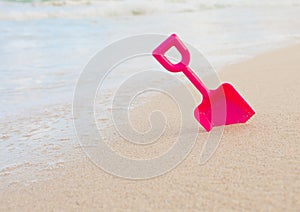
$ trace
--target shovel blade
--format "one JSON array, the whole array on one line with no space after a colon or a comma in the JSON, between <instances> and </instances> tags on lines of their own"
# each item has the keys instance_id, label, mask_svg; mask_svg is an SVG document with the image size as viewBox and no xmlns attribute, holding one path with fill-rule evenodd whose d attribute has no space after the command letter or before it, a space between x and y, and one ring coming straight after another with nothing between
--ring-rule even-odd
<instances>
[{"instance_id":1,"label":"shovel blade","mask_svg":"<svg viewBox=\"0 0 300 212\"><path fill-rule=\"evenodd\" d=\"M232 85L228 83L224 83L219 87L216 90L212 90L209 94L209 98L204 98L199 106L195 109L194 114L195 117L198 121L206 130L206 131L210 131L214 126L231 125L231 124L244 123L248 121L255 113L255 112L242 96L240 95Z\"/></svg>"}]
</instances>

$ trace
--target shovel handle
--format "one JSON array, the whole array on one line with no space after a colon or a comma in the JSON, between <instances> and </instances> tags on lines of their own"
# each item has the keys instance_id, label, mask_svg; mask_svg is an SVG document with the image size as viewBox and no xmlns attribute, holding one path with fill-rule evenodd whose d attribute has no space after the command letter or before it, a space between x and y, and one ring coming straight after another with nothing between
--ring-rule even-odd
<instances>
[{"instance_id":1,"label":"shovel handle","mask_svg":"<svg viewBox=\"0 0 300 212\"><path fill-rule=\"evenodd\" d=\"M209 91L206 87L197 76L189 67L190 58L190 54L188 50L183 43L176 34L172 34L155 49L152 54L161 65L166 69L171 72L180 72L182 71L186 76L201 93L204 99L209 97ZM180 62L176 64L173 64L165 55L165 54L171 47L175 47L179 52L180 53L182 58Z\"/></svg>"},{"instance_id":2,"label":"shovel handle","mask_svg":"<svg viewBox=\"0 0 300 212\"><path fill-rule=\"evenodd\" d=\"M177 36L176 34L173 34L170 36L155 49L152 54L162 66L166 69L171 72L179 72L189 65L190 59L190 54L188 50ZM175 64L172 63L165 55L165 53L172 47L174 47L180 52L182 59L179 63Z\"/></svg>"}]
</instances>

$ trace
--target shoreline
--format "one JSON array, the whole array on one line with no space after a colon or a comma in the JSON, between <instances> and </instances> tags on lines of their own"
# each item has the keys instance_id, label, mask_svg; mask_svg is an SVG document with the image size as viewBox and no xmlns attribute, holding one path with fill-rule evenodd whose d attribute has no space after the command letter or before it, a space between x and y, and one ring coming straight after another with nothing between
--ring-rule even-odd
<instances>
[{"instance_id":1,"label":"shoreline","mask_svg":"<svg viewBox=\"0 0 300 212\"><path fill-rule=\"evenodd\" d=\"M300 65L300 44L287 47L258 55L251 59L224 67L218 73L222 82L228 81L234 85L241 94L254 108L256 114L247 124L230 126L226 127L219 147L211 159L203 166L198 166L199 154L207 134L200 131L196 145L188 156L177 168L162 176L153 179L140 181L132 181L114 177L97 168L85 157L79 160L65 162L60 166L50 169L41 171L40 176L50 176L47 180L33 182L23 186L21 182L11 184L0 192L0 209L15 209L23 207L29 209L85 209L89 207L107 209L112 208L116 209L129 208L137 210L146 207L150 209L177 209L181 208L206 209L242 209L247 210L254 209L281 210L286 209L295 210L300 209L299 195L300 191L299 185L300 181L299 158L299 123L300 113L298 108L300 104L297 94L300 90L300 81L298 72ZM172 144L168 136L174 134L177 124L173 109L169 113L174 125L169 126L170 133L160 139L165 142L155 147L160 149L165 149ZM148 124L138 121L145 110L141 108L133 115L142 129ZM129 145L117 144L116 149L124 151L130 156L137 153L131 150L126 152ZM150 104L146 111L158 105L159 101ZM157 153L158 149L148 149L139 154L147 152ZM159 105L165 108L169 105Z\"/></svg>"}]
</instances>

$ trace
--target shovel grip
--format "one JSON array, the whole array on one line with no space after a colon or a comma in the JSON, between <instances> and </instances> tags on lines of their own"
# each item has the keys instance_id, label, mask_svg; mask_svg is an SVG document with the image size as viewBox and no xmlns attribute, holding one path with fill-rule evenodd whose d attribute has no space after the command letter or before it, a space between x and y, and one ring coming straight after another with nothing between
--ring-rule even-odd
<instances>
[{"instance_id":1,"label":"shovel grip","mask_svg":"<svg viewBox=\"0 0 300 212\"><path fill-rule=\"evenodd\" d=\"M188 65L190 61L190 54L188 50L181 41L176 34L173 34L170 36L155 49L152 54L161 65L166 69L171 72L180 72L184 70ZM175 64L172 63L165 55L165 54L171 47L175 47L179 52L181 55L182 59L179 63Z\"/></svg>"},{"instance_id":2,"label":"shovel grip","mask_svg":"<svg viewBox=\"0 0 300 212\"><path fill-rule=\"evenodd\" d=\"M203 96L203 98L208 98L209 96L209 91L206 87L197 76L189 67L190 58L190 54L188 50L176 34L172 34L155 49L152 54L161 65L166 69L171 72L183 72L193 85L200 91ZM179 63L175 64L172 63L165 55L165 54L171 47L175 47L178 50L181 55L182 59Z\"/></svg>"}]
</instances>

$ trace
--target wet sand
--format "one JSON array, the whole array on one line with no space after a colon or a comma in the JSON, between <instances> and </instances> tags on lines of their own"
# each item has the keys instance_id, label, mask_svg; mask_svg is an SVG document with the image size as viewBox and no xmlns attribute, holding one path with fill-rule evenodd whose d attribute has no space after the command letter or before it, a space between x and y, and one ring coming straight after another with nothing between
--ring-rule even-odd
<instances>
[{"instance_id":1,"label":"wet sand","mask_svg":"<svg viewBox=\"0 0 300 212\"><path fill-rule=\"evenodd\" d=\"M128 180L112 176L98 168L88 159L84 157L61 164L51 169L42 170L39 175L48 177L43 180L27 183L17 182L3 188L0 192L0 211L21 209L34 210L46 209L51 210L93 209L116 210L183 210L241 210L300 211L300 205L300 112L299 107L300 77L299 73L300 61L300 44L287 48L260 55L250 60L226 67L220 73L221 81L230 81L251 104L257 113L247 124L230 126L226 127L220 145L211 159L204 166L199 166L199 155L207 134L201 130L196 144L189 156L175 169L162 176L147 180ZM161 138L160 146L168 145L170 134ZM146 109L141 109L134 114L137 121ZM152 106L160 103L154 101ZM167 104L162 107L170 108Z\"/></svg>"}]
</instances>

